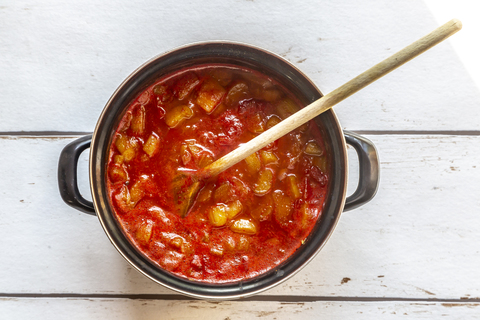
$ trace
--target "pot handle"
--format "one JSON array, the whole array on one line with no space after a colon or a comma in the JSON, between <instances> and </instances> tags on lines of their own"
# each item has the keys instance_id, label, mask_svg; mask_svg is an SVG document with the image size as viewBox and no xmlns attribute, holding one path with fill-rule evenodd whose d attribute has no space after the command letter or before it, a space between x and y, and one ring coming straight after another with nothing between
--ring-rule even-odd
<instances>
[{"instance_id":1,"label":"pot handle","mask_svg":"<svg viewBox=\"0 0 480 320\"><path fill-rule=\"evenodd\" d=\"M92 135L87 135L68 144L62 151L60 155L58 169L58 181L60 194L63 200L70 206L87 214L96 215L94 208L93 203L82 197L78 188L77 177L77 166L79 157L84 150L90 147Z\"/></svg>"},{"instance_id":2,"label":"pot handle","mask_svg":"<svg viewBox=\"0 0 480 320\"><path fill-rule=\"evenodd\" d=\"M380 170L377 150L371 141L357 134L348 131L344 131L346 142L354 148L357 153L359 160L359 180L357 188L353 194L346 198L346 202L344 207L344 211L348 211L361 206L371 200L375 195L377 191L379 183L379 172Z\"/></svg>"}]
</instances>

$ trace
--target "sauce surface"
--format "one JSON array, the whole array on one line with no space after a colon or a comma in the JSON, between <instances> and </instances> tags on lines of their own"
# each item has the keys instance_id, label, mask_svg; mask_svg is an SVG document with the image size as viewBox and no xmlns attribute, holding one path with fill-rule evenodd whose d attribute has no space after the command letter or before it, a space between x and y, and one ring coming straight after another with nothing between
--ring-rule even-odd
<instances>
[{"instance_id":1,"label":"sauce surface","mask_svg":"<svg viewBox=\"0 0 480 320\"><path fill-rule=\"evenodd\" d=\"M145 255L161 267L181 277L211 283L231 282L254 277L268 271L287 259L303 243L321 214L329 180L327 159L321 132L312 120L213 178L201 182L195 201L188 212L176 202L176 195L182 188L178 186L178 174L183 170L199 170L276 124L302 107L284 88L274 81L254 71L227 65L206 65L181 71L160 79L141 93L129 106L115 133L107 166L107 184L111 204L121 227L132 243Z\"/></svg>"}]
</instances>

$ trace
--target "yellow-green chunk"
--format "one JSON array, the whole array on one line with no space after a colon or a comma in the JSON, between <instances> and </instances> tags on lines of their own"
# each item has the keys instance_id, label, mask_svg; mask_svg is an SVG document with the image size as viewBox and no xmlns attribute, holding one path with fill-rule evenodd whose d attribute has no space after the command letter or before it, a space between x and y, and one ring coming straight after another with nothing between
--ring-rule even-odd
<instances>
[{"instance_id":1,"label":"yellow-green chunk","mask_svg":"<svg viewBox=\"0 0 480 320\"><path fill-rule=\"evenodd\" d=\"M271 170L266 169L262 171L261 171L259 175L259 177L254 187L254 193L258 195L264 195L268 193L271 190L273 182L273 174Z\"/></svg>"}]
</instances>

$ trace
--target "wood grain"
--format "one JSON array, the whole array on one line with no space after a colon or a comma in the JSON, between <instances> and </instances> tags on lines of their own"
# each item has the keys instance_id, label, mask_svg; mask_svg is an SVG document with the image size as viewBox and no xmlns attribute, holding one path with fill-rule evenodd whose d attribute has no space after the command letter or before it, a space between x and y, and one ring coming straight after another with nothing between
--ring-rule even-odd
<instances>
[{"instance_id":1,"label":"wood grain","mask_svg":"<svg viewBox=\"0 0 480 320\"><path fill-rule=\"evenodd\" d=\"M264 17L271 8L267 1L212 1L207 4L188 0L167 0L162 7L154 1L147 1L140 7L127 0L118 1L106 0L100 5L94 0L60 2L56 0L37 2L11 1L0 7L0 87L5 88L0 96L0 103L5 121L0 121L0 132L13 131L65 131L92 132L103 107L117 87L131 72L150 58L184 44L209 39L226 39L251 43L281 55L299 67L324 92L329 92L411 42L429 32L446 20L437 22L422 1L398 3L390 8L378 0L330 2L321 5L321 10L310 10L320 5L315 1L304 1L301 5L282 0L275 15ZM449 40L391 75L357 94L354 99L342 102L338 113L342 126L350 130L477 130L480 122L480 93L471 76L476 67L461 60ZM475 42L470 40L471 46L461 53L477 57ZM475 39L476 33L467 27L461 34L470 35L469 39ZM308 20L308 26L296 23ZM187 12L196 12L194 18Z\"/></svg>"},{"instance_id":2,"label":"wood grain","mask_svg":"<svg viewBox=\"0 0 480 320\"><path fill-rule=\"evenodd\" d=\"M480 311L480 304L464 302L452 303L445 303L425 302L421 303L393 302L372 303L364 302L249 302L244 301L215 303L200 301L175 301L116 299L36 299L0 298L0 306L4 314L8 314L11 319L36 319L40 313L43 318L52 320L65 319L65 310L68 310L68 319L116 319L120 320L139 319L147 320L152 319L196 319L200 320L217 319L229 320L244 319L280 320L300 317L304 319L329 319L333 320L354 319L409 319L460 319L464 320L477 319Z\"/></svg>"},{"instance_id":3,"label":"wood grain","mask_svg":"<svg viewBox=\"0 0 480 320\"><path fill-rule=\"evenodd\" d=\"M480 202L478 196L480 188L480 172L477 161L480 157L480 149L471 147L480 144L479 136L380 136L366 136L373 141L380 152L381 170L381 183L377 196L365 206L343 215L331 239L317 257L304 269L289 281L265 293L269 295L310 296L450 298L455 299L480 297L480 280L477 276L480 217ZM0 148L4 154L0 171L0 194L2 198L2 209L0 213L0 232L3 236L0 249L3 254L0 293L159 294L173 294L142 276L126 263L109 242L96 218L80 213L63 203L58 193L56 171L59 152L72 138L49 138L5 137L0 139ZM79 168L81 191L88 194L87 156L82 155ZM29 150L25 157L18 157L18 150ZM355 161L351 160L351 171L357 171ZM349 156L353 160L355 155L350 149Z\"/></svg>"}]
</instances>

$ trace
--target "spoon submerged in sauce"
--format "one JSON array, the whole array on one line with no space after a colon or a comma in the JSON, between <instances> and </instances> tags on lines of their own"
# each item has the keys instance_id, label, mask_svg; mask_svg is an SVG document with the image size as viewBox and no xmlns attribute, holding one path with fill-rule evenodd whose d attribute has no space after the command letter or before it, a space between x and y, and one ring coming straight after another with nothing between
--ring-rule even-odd
<instances>
[{"instance_id":1,"label":"spoon submerged in sauce","mask_svg":"<svg viewBox=\"0 0 480 320\"><path fill-rule=\"evenodd\" d=\"M184 217L192 206L199 191L203 185L202 181L217 175L259 150L309 121L383 76L436 45L451 36L462 28L461 21L453 19L443 25L357 76L336 89L310 104L261 134L222 157L199 171L187 172L180 172L174 182L174 190L175 200L179 215Z\"/></svg>"}]
</instances>

